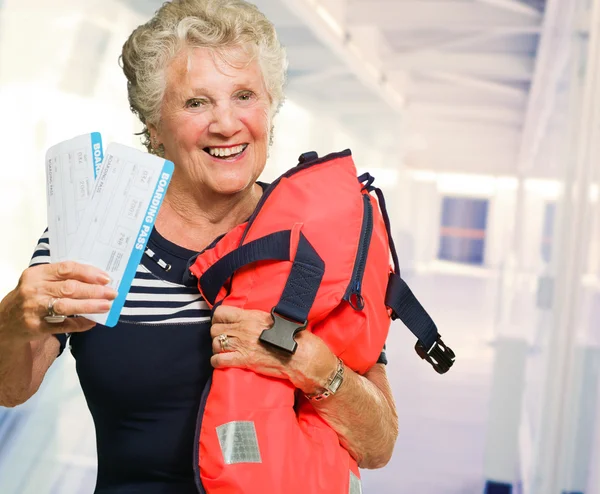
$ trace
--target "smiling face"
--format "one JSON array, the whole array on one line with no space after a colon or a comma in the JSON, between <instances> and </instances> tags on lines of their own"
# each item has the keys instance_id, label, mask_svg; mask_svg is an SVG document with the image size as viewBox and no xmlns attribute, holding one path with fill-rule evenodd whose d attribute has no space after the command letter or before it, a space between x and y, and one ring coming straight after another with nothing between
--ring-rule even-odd
<instances>
[{"instance_id":1,"label":"smiling face","mask_svg":"<svg viewBox=\"0 0 600 494\"><path fill-rule=\"evenodd\" d=\"M158 126L148 126L157 143L163 145L165 158L176 163L173 181L181 186L192 186L195 192L223 195L235 194L250 188L264 168L267 157L271 124L269 111L270 101L258 62L231 65L207 48L191 48L182 50L167 68L167 82L161 110L161 118ZM241 51L228 53L239 60Z\"/></svg>"}]
</instances>

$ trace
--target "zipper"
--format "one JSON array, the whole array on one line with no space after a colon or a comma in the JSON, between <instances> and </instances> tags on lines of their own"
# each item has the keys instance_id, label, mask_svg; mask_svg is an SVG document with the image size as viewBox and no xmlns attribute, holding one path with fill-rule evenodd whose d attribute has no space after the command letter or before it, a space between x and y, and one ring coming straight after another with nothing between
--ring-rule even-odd
<instances>
[{"instance_id":1,"label":"zipper","mask_svg":"<svg viewBox=\"0 0 600 494\"><path fill-rule=\"evenodd\" d=\"M364 300L361 294L362 286L362 281L364 273L373 230L373 212L369 194L363 194L364 210L360 239L351 280L349 285L344 295L343 299L347 301L354 310L361 311L364 307Z\"/></svg>"}]
</instances>

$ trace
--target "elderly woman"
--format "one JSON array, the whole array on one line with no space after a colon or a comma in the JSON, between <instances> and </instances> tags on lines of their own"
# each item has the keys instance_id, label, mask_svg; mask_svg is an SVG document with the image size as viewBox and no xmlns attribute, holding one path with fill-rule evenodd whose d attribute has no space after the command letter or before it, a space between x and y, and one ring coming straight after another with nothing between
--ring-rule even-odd
<instances>
[{"instance_id":1,"label":"elderly woman","mask_svg":"<svg viewBox=\"0 0 600 494\"><path fill-rule=\"evenodd\" d=\"M282 102L286 60L271 23L252 5L240 0L175 0L164 5L151 20L134 31L123 47L122 60L132 109L144 125L143 135L149 151L176 163L173 178L118 324L113 329L95 324L84 318L69 318L58 324L45 321L50 305L57 314L106 313L116 295L105 273L94 267L71 262L45 263L50 247L46 236L42 237L29 268L23 272L17 287L0 302L0 405L14 406L25 402L37 391L50 365L64 349L68 334L80 381L96 427L98 459L97 493L196 493L193 468L194 429L201 393L214 367L239 367L290 381L305 394L315 394L327 387L337 369L337 358L317 336L305 331L298 334L298 351L284 363L258 342L259 333L272 323L269 313L219 307L212 316L194 285L184 281L188 262L195 254L250 216L267 185L256 182L266 163L274 117ZM397 434L397 418L384 367L380 362L363 376L345 368L343 381L336 394L313 405L338 435L340 441L363 468L379 468L389 461ZM222 334L229 335L229 353L221 354L215 340Z\"/></svg>"}]
</instances>

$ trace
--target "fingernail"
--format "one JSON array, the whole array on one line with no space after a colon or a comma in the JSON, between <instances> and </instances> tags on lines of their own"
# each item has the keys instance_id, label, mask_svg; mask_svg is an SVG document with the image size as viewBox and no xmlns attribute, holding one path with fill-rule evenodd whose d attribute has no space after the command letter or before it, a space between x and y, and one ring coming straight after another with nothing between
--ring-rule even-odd
<instances>
[{"instance_id":1,"label":"fingernail","mask_svg":"<svg viewBox=\"0 0 600 494\"><path fill-rule=\"evenodd\" d=\"M104 284L108 284L111 282L111 278L106 274L100 274L102 275L98 275L97 279L100 283Z\"/></svg>"},{"instance_id":2,"label":"fingernail","mask_svg":"<svg viewBox=\"0 0 600 494\"><path fill-rule=\"evenodd\" d=\"M112 307L112 303L110 302L106 302L101 305L101 310L105 311L106 312L110 311L111 307Z\"/></svg>"},{"instance_id":3,"label":"fingernail","mask_svg":"<svg viewBox=\"0 0 600 494\"><path fill-rule=\"evenodd\" d=\"M106 293L109 298L113 299L117 298L119 292L111 288L107 288Z\"/></svg>"}]
</instances>

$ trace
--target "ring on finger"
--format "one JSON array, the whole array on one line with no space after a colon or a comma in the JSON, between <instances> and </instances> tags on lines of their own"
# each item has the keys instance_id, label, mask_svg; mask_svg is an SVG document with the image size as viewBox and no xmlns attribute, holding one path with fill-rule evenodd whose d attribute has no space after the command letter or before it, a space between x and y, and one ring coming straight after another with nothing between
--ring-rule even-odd
<instances>
[{"instance_id":1,"label":"ring on finger","mask_svg":"<svg viewBox=\"0 0 600 494\"><path fill-rule=\"evenodd\" d=\"M47 307L47 315L43 318L47 323L54 324L58 324L62 323L66 320L67 316L59 314L55 311L54 306L58 299L54 298L50 298Z\"/></svg>"},{"instance_id":2,"label":"ring on finger","mask_svg":"<svg viewBox=\"0 0 600 494\"><path fill-rule=\"evenodd\" d=\"M221 352L227 352L228 350L229 343L229 339L228 335L224 334L222 334L218 336L218 340L220 344L221 348Z\"/></svg>"}]
</instances>

